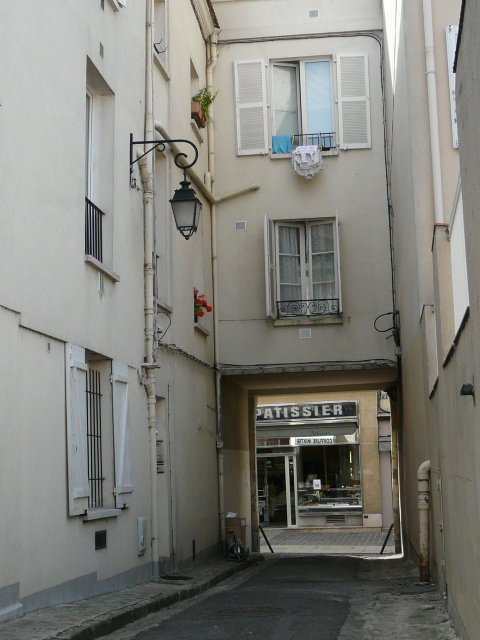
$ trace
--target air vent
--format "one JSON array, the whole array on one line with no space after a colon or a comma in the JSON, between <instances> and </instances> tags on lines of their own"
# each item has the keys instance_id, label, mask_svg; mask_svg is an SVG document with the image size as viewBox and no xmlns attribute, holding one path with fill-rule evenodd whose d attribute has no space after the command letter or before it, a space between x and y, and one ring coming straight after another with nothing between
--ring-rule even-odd
<instances>
[{"instance_id":1,"label":"air vent","mask_svg":"<svg viewBox=\"0 0 480 640\"><path fill-rule=\"evenodd\" d=\"M318 18L319 16L319 10L317 9L312 9L314 10L309 10L308 14L309 18Z\"/></svg>"},{"instance_id":2,"label":"air vent","mask_svg":"<svg viewBox=\"0 0 480 640\"><path fill-rule=\"evenodd\" d=\"M327 514L326 519L326 524L345 524L346 518L345 520L345 515Z\"/></svg>"},{"instance_id":3,"label":"air vent","mask_svg":"<svg viewBox=\"0 0 480 640\"><path fill-rule=\"evenodd\" d=\"M236 221L235 224L235 230L238 231L245 231L246 229L246 221Z\"/></svg>"},{"instance_id":4,"label":"air vent","mask_svg":"<svg viewBox=\"0 0 480 640\"><path fill-rule=\"evenodd\" d=\"M106 529L101 531L96 531L95 534L95 550L105 549L107 546L107 533Z\"/></svg>"},{"instance_id":5,"label":"air vent","mask_svg":"<svg viewBox=\"0 0 480 640\"><path fill-rule=\"evenodd\" d=\"M311 329L309 328L301 328L303 329L299 329L299 338L302 339L310 339L311 337Z\"/></svg>"}]
</instances>

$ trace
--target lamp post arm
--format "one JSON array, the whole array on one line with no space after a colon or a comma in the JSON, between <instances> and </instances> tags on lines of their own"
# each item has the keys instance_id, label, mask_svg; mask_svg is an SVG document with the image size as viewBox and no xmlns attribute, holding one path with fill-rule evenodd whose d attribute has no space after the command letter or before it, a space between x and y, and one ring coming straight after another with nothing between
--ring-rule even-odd
<instances>
[{"instance_id":1,"label":"lamp post arm","mask_svg":"<svg viewBox=\"0 0 480 640\"><path fill-rule=\"evenodd\" d=\"M187 139L168 139L149 141L133 141L133 134L130 134L130 174L132 174L133 165L152 151L158 148L162 153L166 148L167 143L170 147L171 144L184 143L190 145L194 151L194 159L189 163L181 163L180 158L188 159L187 153L180 151L172 151L174 154L174 162L177 167L185 171L187 169L192 167L198 161L198 149L194 143ZM134 145L146 145L148 144L154 145L152 147L134 159L133 154Z\"/></svg>"}]
</instances>

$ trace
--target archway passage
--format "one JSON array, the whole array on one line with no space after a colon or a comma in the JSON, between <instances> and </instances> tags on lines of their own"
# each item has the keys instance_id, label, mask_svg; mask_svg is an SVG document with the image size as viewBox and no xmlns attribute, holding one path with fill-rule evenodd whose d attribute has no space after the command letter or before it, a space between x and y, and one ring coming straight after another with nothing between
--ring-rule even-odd
<instances>
[{"instance_id":1,"label":"archway passage","mask_svg":"<svg viewBox=\"0 0 480 640\"><path fill-rule=\"evenodd\" d=\"M330 534L325 543L329 547L332 533L362 533L370 535L372 548L380 549L391 526L393 530L389 539L389 551L401 552L398 480L397 423L395 392L395 369L386 367L374 369L267 374L222 376L222 419L225 467L225 491L226 509L245 518L246 537L253 550L260 550L261 542L260 529L267 530L279 541L279 530Z\"/></svg>"}]
</instances>

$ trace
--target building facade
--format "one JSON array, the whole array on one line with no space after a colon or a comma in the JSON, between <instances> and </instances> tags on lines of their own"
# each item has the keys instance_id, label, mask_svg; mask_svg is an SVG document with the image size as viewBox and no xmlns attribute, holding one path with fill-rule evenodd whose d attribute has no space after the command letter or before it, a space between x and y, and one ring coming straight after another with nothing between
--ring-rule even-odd
<instances>
[{"instance_id":1,"label":"building facade","mask_svg":"<svg viewBox=\"0 0 480 640\"><path fill-rule=\"evenodd\" d=\"M2 147L11 150L1 158L2 208L0 312L2 447L0 470L1 500L0 620L44 606L83 598L147 580L191 560L219 553L215 421L215 384L210 314L196 322L193 287L211 298L209 199L197 188L204 210L195 236L187 242L174 227L168 202L183 175L168 144L139 158L159 138L193 139L200 153L195 168L200 176L207 168L207 135L191 123L191 95L206 82L206 39L215 32L214 15L206 2L90 0L80 3L56 1L44 6L29 2L13 7L1 2L1 37L5 48L2 69ZM181 149L191 162L193 148L187 143ZM183 35L186 26L190 35L187 47Z\"/></svg>"},{"instance_id":2,"label":"building facade","mask_svg":"<svg viewBox=\"0 0 480 640\"><path fill-rule=\"evenodd\" d=\"M385 175L382 69L382 15L377 4L368 2L334 8L323 3L313 11L307 2L277 2L273 14L271 2L226 1L213 2L221 28L214 82L218 94L214 107L216 164L215 181L226 193L242 190L241 197L217 203L218 270L217 295L218 348L217 365L221 373L220 433L223 445L222 457L225 473L225 504L219 508L246 516L253 549L258 548L258 527L265 513L260 514L258 496L265 484L257 470L257 442L261 428L256 424L255 409L267 402L279 405L286 396L297 401L300 393L313 398L357 398L359 393L395 387L397 376L396 350L394 328L389 216ZM376 446L377 476L365 480L366 491L379 486L378 442ZM379 492L370 512L377 514L376 527L382 527ZM292 454L292 465L302 474L300 453ZM361 509L355 518L355 526L367 526ZM296 527L305 524L299 514L300 503L296 497ZM299 474L295 482L306 482Z\"/></svg>"}]
</instances>

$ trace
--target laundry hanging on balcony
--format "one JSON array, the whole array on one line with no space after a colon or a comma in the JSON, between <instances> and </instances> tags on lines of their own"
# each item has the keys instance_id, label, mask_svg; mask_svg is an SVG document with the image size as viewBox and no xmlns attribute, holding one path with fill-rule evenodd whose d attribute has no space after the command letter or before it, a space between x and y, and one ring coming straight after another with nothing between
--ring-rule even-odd
<instances>
[{"instance_id":1,"label":"laundry hanging on balcony","mask_svg":"<svg viewBox=\"0 0 480 640\"><path fill-rule=\"evenodd\" d=\"M292 163L294 170L297 174L311 180L312 176L321 170L323 162L320 150L318 145L307 145L305 146L298 146L292 150Z\"/></svg>"}]
</instances>

